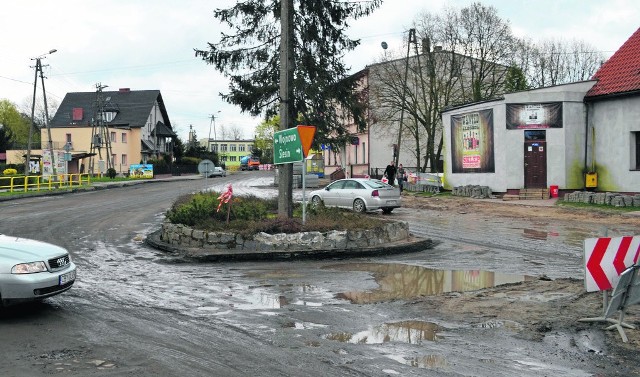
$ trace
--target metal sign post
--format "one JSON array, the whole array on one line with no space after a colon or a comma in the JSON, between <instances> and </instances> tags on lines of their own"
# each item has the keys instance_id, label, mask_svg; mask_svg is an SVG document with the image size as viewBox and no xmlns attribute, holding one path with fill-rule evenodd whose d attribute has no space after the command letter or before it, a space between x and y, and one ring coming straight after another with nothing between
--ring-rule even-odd
<instances>
[{"instance_id":1,"label":"metal sign post","mask_svg":"<svg viewBox=\"0 0 640 377\"><path fill-rule=\"evenodd\" d=\"M215 164L210 160L206 159L204 160L203 160L199 163L198 168L199 173L204 175L205 179L205 188L208 187L208 177L213 171Z\"/></svg>"},{"instance_id":2,"label":"metal sign post","mask_svg":"<svg viewBox=\"0 0 640 377\"><path fill-rule=\"evenodd\" d=\"M636 327L624 322L624 318L625 312L628 306L640 302L640 280L638 272L640 268L639 264L628 268L621 274L617 284L611 296L611 299L602 317L584 318L577 320L580 322L606 322L612 324L604 329L608 330L617 329L622 339L625 344L628 340L623 328L632 329ZM609 318L619 311L618 319Z\"/></svg>"}]
</instances>

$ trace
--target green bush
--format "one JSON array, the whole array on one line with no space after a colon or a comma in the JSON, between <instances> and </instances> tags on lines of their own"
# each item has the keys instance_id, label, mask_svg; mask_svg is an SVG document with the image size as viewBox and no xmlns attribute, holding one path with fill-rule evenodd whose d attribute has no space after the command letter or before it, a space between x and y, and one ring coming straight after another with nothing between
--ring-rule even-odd
<instances>
[{"instance_id":1,"label":"green bush","mask_svg":"<svg viewBox=\"0 0 640 377\"><path fill-rule=\"evenodd\" d=\"M277 216L277 199L266 200L251 196L239 196L233 197L229 214L229 223L227 223L228 204L223 204L218 213L219 193L211 192L181 196L166 213L166 218L172 223L185 225L196 229L208 231L231 231L246 235L262 232L273 234L278 233L294 233L306 231L318 231L323 232L334 230L374 229L382 226L384 222L373 217L338 208L320 206L316 208L307 205L308 211L305 224L301 220L302 207L298 202L294 206L294 218L282 218Z\"/></svg>"},{"instance_id":2,"label":"green bush","mask_svg":"<svg viewBox=\"0 0 640 377\"><path fill-rule=\"evenodd\" d=\"M3 175L7 176L11 175L15 175L17 174L17 170L13 168L8 168L3 171Z\"/></svg>"},{"instance_id":3,"label":"green bush","mask_svg":"<svg viewBox=\"0 0 640 377\"><path fill-rule=\"evenodd\" d=\"M200 163L201 159L196 157L183 157L179 162L185 165L197 165Z\"/></svg>"},{"instance_id":4,"label":"green bush","mask_svg":"<svg viewBox=\"0 0 640 377\"><path fill-rule=\"evenodd\" d=\"M116 177L117 173L115 169L113 168L109 168L107 171L107 175L110 179L114 179Z\"/></svg>"}]
</instances>

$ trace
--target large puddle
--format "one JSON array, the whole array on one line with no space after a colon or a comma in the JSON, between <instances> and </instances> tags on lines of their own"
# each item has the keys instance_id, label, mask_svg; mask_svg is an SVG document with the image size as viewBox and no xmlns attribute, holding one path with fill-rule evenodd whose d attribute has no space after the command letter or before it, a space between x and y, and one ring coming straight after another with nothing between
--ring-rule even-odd
<instances>
[{"instance_id":1,"label":"large puddle","mask_svg":"<svg viewBox=\"0 0 640 377\"><path fill-rule=\"evenodd\" d=\"M349 291L338 293L336 297L348 300L356 304L363 304L402 299L410 299L422 296L435 295L450 292L459 292L472 291L507 284L533 280L534 276L508 274L479 270L437 270L413 265L369 263L353 263L349 264L329 266L325 268L347 271L362 271L372 273L379 288L368 291Z\"/></svg>"},{"instance_id":2,"label":"large puddle","mask_svg":"<svg viewBox=\"0 0 640 377\"><path fill-rule=\"evenodd\" d=\"M344 332L332 333L325 336L326 339L355 344L379 344L393 342L399 342L411 344L421 344L425 341L436 341L442 337L437 334L441 327L433 323L421 321L401 321L403 322L387 323L372 328L366 331L356 333Z\"/></svg>"}]
</instances>

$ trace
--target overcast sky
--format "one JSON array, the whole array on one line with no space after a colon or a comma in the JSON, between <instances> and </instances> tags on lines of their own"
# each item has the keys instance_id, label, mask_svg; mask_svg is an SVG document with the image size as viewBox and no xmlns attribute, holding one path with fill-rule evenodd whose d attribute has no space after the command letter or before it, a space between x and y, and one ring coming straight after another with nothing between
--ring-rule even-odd
<instances>
[{"instance_id":1,"label":"overcast sky","mask_svg":"<svg viewBox=\"0 0 640 377\"><path fill-rule=\"evenodd\" d=\"M217 94L227 90L227 81L211 67L194 57L194 48L206 48L208 42L217 42L221 28L212 15L214 8L223 8L231 4L233 0L59 0L23 0L3 3L0 25L0 99L8 99L23 110L30 111L34 79L34 58L55 48L57 52L43 59L47 99L60 103L67 92L91 92L96 90L96 84L108 85L107 91L126 87L132 90L160 90L172 124L180 137L185 141L191 124L200 138L207 137L211 127L211 115L216 114L216 126L236 126L242 129L246 138L252 138L254 128L261 120L240 113L239 109L223 102ZM640 27L640 0L484 0L482 4L495 6L500 17L509 21L515 35L536 41L548 38L578 39L588 43L609 57ZM353 22L349 36L362 39L362 44L345 58L354 73L380 58L383 52L379 44L384 40L394 50L401 49L403 36L417 14L424 11L440 12L444 6L462 7L471 4L469 0L387 0L372 16ZM38 94L43 92L38 81Z\"/></svg>"}]
</instances>

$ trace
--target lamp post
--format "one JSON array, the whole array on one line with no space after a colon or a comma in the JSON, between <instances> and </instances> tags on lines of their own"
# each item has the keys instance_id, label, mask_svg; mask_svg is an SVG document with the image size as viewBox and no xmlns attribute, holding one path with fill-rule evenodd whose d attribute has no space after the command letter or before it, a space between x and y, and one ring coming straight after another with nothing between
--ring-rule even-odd
<instances>
[{"instance_id":1,"label":"lamp post","mask_svg":"<svg viewBox=\"0 0 640 377\"><path fill-rule=\"evenodd\" d=\"M45 56L58 52L55 48L46 53L31 59L36 61L32 104L31 119L31 126L29 129L27 152L25 163L25 177L29 174L30 170L31 148L32 147L33 131L35 127L35 106L37 85L38 73L40 73L40 75L42 86L44 102L45 119L45 123L48 133L48 146L50 151L53 174L55 178L55 163L53 151L53 147L51 133L49 125L49 119L47 102L46 97L46 92L44 84L44 79L41 60L47 57Z\"/></svg>"}]
</instances>

